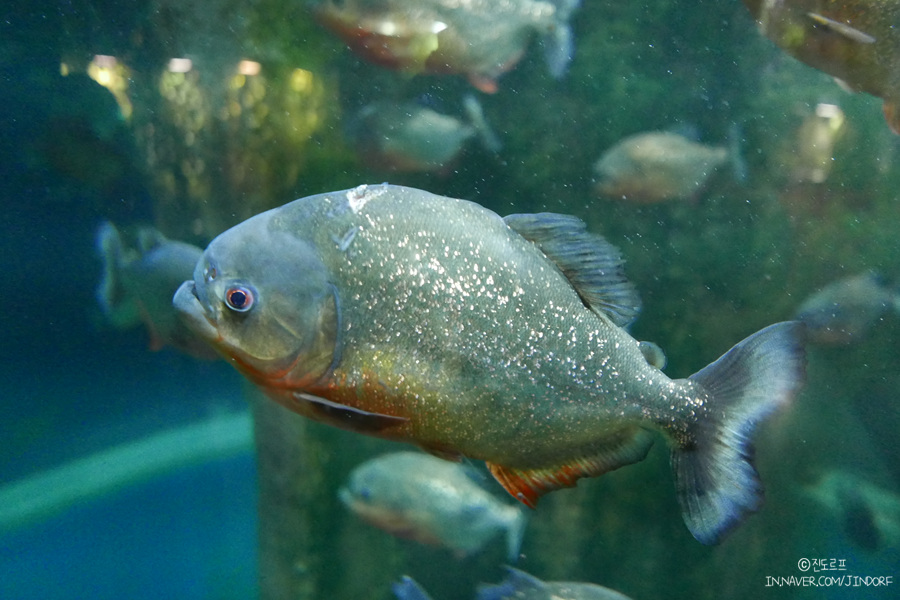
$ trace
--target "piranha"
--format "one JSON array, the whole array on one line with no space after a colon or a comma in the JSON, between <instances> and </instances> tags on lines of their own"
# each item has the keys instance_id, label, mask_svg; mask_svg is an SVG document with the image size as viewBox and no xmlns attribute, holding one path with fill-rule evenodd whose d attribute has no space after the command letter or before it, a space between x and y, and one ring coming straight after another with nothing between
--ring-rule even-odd
<instances>
[{"instance_id":1,"label":"piranha","mask_svg":"<svg viewBox=\"0 0 900 600\"><path fill-rule=\"evenodd\" d=\"M830 283L811 295L801 303L796 312L795 318L805 323L808 341L824 345L845 345L859 341L876 322L889 311L900 312L900 295L884 283L881 277L870 271L842 278Z\"/></svg>"},{"instance_id":2,"label":"piranha","mask_svg":"<svg viewBox=\"0 0 900 600\"><path fill-rule=\"evenodd\" d=\"M188 326L274 401L308 418L381 438L410 442L440 457L484 460L494 477L515 497L532 508L542 494L644 459L657 431L669 441L678 497L687 526L699 542L714 543L761 504L761 486L751 460L751 437L759 421L792 398L806 371L800 323L774 324L742 341L717 361L688 378L672 380L646 359L640 345L624 328L638 313L636 290L625 279L619 252L575 217L548 213L501 216L474 203L384 183L307 197L250 218L215 238L173 300Z\"/></svg>"},{"instance_id":3,"label":"piranha","mask_svg":"<svg viewBox=\"0 0 900 600\"><path fill-rule=\"evenodd\" d=\"M506 567L509 574L506 580L497 585L480 585L475 600L631 600L630 598L616 591L595 584L576 582L545 582L523 571L510 567ZM404 576L400 581L392 584L392 590L397 600L432 600L426 591L412 578Z\"/></svg>"},{"instance_id":4,"label":"piranha","mask_svg":"<svg viewBox=\"0 0 900 600\"><path fill-rule=\"evenodd\" d=\"M604 197L626 200L637 203L652 203L675 199L687 199L695 197L704 186L711 175L724 163L729 160L729 150L722 146L709 146L695 142L677 133L664 131L653 131L636 134L625 138L606 151L594 165L594 182L596 194Z\"/></svg>"},{"instance_id":5,"label":"piranha","mask_svg":"<svg viewBox=\"0 0 900 600\"><path fill-rule=\"evenodd\" d=\"M895 549L900 541L900 499L895 490L875 484L857 470L852 471L835 469L821 473L816 482L802 488L805 495L814 501L829 519L833 520L839 526L827 529L842 530L845 537L855 545L863 549L874 552L883 551L888 548Z\"/></svg>"},{"instance_id":6,"label":"piranha","mask_svg":"<svg viewBox=\"0 0 900 600\"><path fill-rule=\"evenodd\" d=\"M351 121L348 130L356 145L358 153L370 167L398 172L443 171L449 167L468 141L477 135L486 149L495 153L500 150L501 142L486 123L480 103L472 96L466 96L462 102L468 121L438 112L420 104L382 101L366 105Z\"/></svg>"},{"instance_id":7,"label":"piranha","mask_svg":"<svg viewBox=\"0 0 900 600\"><path fill-rule=\"evenodd\" d=\"M477 551L502 531L506 534L508 560L515 561L518 556L525 524L525 514L517 507L502 503L493 495L480 486L464 466L418 452L397 452L376 457L355 468L350 475L347 485L340 490L339 498L353 512L366 521L396 536L428 544L447 547L465 556Z\"/></svg>"},{"instance_id":8,"label":"piranha","mask_svg":"<svg viewBox=\"0 0 900 600\"><path fill-rule=\"evenodd\" d=\"M98 229L95 240L97 251L103 262L103 276L95 295L107 322L117 329L125 330L144 325L150 337L150 349L157 350L168 345L194 357L212 359L218 356L205 341L197 339L185 326L172 306L172 297L185 278L191 276L203 250L188 243L170 240L157 230L149 227L141 228L137 233L136 248L125 248L118 228L106 220Z\"/></svg>"},{"instance_id":9,"label":"piranha","mask_svg":"<svg viewBox=\"0 0 900 600\"><path fill-rule=\"evenodd\" d=\"M627 596L616 591L596 584L580 582L545 582L526 572L510 567L506 567L508 574L507 579L496 585L480 585L475 600L632 600Z\"/></svg>"},{"instance_id":10,"label":"piranha","mask_svg":"<svg viewBox=\"0 0 900 600\"><path fill-rule=\"evenodd\" d=\"M836 78L852 90L865 92L883 99L883 110L888 124L894 132L900 134L900 71L897 66L900 56L900 0L743 0L756 22L761 32L783 50L799 60Z\"/></svg>"},{"instance_id":11,"label":"piranha","mask_svg":"<svg viewBox=\"0 0 900 600\"><path fill-rule=\"evenodd\" d=\"M464 74L473 86L486 93L497 92L497 78L518 63L534 33L540 35L551 74L557 78L563 76L572 54L572 36L568 21L581 0L465 0L324 0L313 8L320 23L339 37L356 53L368 61L389 68L415 73L448 74Z\"/></svg>"}]
</instances>

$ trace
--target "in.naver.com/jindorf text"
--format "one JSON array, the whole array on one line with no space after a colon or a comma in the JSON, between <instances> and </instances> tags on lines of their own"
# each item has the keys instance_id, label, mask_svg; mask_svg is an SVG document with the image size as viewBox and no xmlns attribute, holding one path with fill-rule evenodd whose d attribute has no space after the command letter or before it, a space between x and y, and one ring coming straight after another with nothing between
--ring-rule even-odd
<instances>
[{"instance_id":1,"label":"in.naver.com/jindorf text","mask_svg":"<svg viewBox=\"0 0 900 600\"><path fill-rule=\"evenodd\" d=\"M868 575L848 574L846 559L824 558L800 558L797 564L798 573L787 575L765 575L765 587L887 587L893 585L893 575Z\"/></svg>"}]
</instances>

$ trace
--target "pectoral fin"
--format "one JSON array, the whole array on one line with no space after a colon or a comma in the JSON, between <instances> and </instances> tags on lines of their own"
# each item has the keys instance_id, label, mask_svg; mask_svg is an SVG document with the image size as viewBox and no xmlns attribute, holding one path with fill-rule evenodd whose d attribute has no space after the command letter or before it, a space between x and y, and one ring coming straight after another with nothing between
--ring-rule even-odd
<instances>
[{"instance_id":1,"label":"pectoral fin","mask_svg":"<svg viewBox=\"0 0 900 600\"><path fill-rule=\"evenodd\" d=\"M622 430L604 440L599 448L596 447L587 455L559 466L533 469L516 469L487 462L487 467L498 482L515 498L531 508L535 507L539 498L546 493L565 487L574 487L580 478L598 476L621 467L641 461L645 458L653 441L651 432L638 427L634 427Z\"/></svg>"},{"instance_id":2,"label":"pectoral fin","mask_svg":"<svg viewBox=\"0 0 900 600\"><path fill-rule=\"evenodd\" d=\"M340 428L361 432L375 432L407 422L407 418L370 412L333 402L320 397L304 393L294 393L293 395L296 401L306 403L326 422Z\"/></svg>"},{"instance_id":3,"label":"pectoral fin","mask_svg":"<svg viewBox=\"0 0 900 600\"><path fill-rule=\"evenodd\" d=\"M823 26L836 33L852 41L863 44L870 44L875 42L876 38L845 23L839 22L814 12L808 12L806 15L816 23Z\"/></svg>"}]
</instances>

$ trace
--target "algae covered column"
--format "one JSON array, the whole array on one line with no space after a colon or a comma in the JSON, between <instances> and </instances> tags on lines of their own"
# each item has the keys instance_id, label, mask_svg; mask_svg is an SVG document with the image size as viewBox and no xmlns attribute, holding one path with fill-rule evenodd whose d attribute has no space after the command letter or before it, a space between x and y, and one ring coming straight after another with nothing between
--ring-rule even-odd
<instances>
[{"instance_id":1,"label":"algae covered column","mask_svg":"<svg viewBox=\"0 0 900 600\"><path fill-rule=\"evenodd\" d=\"M265 600L286 599L298 600L316 598L320 570L314 542L316 529L324 527L324 520L316 512L331 499L322 487L321 440L317 440L318 425L292 414L268 399L252 385L244 384L245 395L250 403L254 420L254 432L259 474L259 570L260 598Z\"/></svg>"},{"instance_id":2,"label":"algae covered column","mask_svg":"<svg viewBox=\"0 0 900 600\"><path fill-rule=\"evenodd\" d=\"M336 80L325 76L328 57L323 56L323 44L307 40L320 35L303 4L272 0L252 0L237 6L226 0L209 0L196 4L154 0L145 21L134 35L134 79L131 95L134 107L131 123L152 196L154 225L169 237L205 246L215 235L253 215L318 189L331 172L316 165L344 165L347 160L327 154L336 144L311 144L313 136L334 136ZM290 414L247 385L245 394L254 417L259 470L259 569L261 600L321 598L340 573L322 568L323 554L333 522L336 481L325 482L323 427Z\"/></svg>"},{"instance_id":3,"label":"algae covered column","mask_svg":"<svg viewBox=\"0 0 900 600\"><path fill-rule=\"evenodd\" d=\"M314 135L330 135L334 103L328 98L336 94L334 80L323 76L325 62L315 44L299 43L294 36L316 35L317 31L299 9L280 1L242 3L239 8L223 0L212 0L196 6L162 0L157 0L144 30L139 32L145 63L135 70L133 127L153 197L155 226L172 238L205 244L219 233L253 215L283 203L309 190L311 173L322 173L311 164L334 158L323 156L322 146L310 143ZM287 21L297 23L295 28L278 30Z\"/></svg>"}]
</instances>

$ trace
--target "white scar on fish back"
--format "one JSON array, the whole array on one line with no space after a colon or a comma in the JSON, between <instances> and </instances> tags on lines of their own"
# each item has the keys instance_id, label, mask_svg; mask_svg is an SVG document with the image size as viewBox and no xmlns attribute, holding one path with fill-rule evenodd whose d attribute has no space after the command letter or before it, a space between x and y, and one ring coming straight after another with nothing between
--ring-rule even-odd
<instances>
[{"instance_id":1,"label":"white scar on fish back","mask_svg":"<svg viewBox=\"0 0 900 600\"><path fill-rule=\"evenodd\" d=\"M370 189L368 185L364 184L347 191L346 196L351 211L356 214L371 200L381 195L387 191L387 185L378 186L374 189Z\"/></svg>"}]
</instances>

